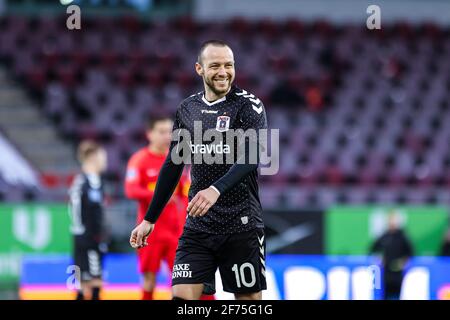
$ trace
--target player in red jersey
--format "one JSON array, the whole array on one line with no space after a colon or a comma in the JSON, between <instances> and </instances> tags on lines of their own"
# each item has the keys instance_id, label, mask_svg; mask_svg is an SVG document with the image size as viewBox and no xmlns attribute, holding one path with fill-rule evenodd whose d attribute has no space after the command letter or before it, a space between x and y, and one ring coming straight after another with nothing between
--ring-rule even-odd
<instances>
[{"instance_id":1,"label":"player in red jersey","mask_svg":"<svg viewBox=\"0 0 450 320\"><path fill-rule=\"evenodd\" d=\"M167 154L171 139L172 127L172 121L167 117L153 117L147 122L146 135L151 144L134 153L128 163L125 184L125 193L128 198L138 201L138 210L137 223L141 222L145 216L146 210L153 196L158 174ZM161 217L162 221L161 225L148 240L149 247L137 251L139 260L139 270L143 276L143 300L152 300L156 281L156 275L159 270L161 261L165 260L172 270L178 239L181 234L185 219L185 210L187 203L187 191L189 187L187 178L181 180L175 191L174 195L168 203Z\"/></svg>"},{"instance_id":2,"label":"player in red jersey","mask_svg":"<svg viewBox=\"0 0 450 320\"><path fill-rule=\"evenodd\" d=\"M161 261L165 260L172 271L178 240L181 235L185 221L188 202L188 193L190 185L189 174L183 173L179 183L161 216L158 226L148 239L148 246L137 251L139 260L139 270L143 275L143 287L142 300L152 300L156 281L156 275L159 270ZM149 144L132 155L128 163L125 184L125 193L128 198L139 201L137 224L141 222L151 201L160 169L164 162L170 146L173 122L169 117L161 116L154 116L147 122L146 134Z\"/></svg>"}]
</instances>

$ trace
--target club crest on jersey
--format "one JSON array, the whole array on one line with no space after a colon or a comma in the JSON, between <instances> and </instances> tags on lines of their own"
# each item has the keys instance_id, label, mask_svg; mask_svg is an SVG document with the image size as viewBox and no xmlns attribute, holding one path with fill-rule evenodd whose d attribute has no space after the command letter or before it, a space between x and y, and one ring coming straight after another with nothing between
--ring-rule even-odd
<instances>
[{"instance_id":1,"label":"club crest on jersey","mask_svg":"<svg viewBox=\"0 0 450 320\"><path fill-rule=\"evenodd\" d=\"M220 132L224 132L228 130L229 129L230 121L230 117L228 116L219 116L217 119L216 130Z\"/></svg>"},{"instance_id":2,"label":"club crest on jersey","mask_svg":"<svg viewBox=\"0 0 450 320\"><path fill-rule=\"evenodd\" d=\"M137 170L133 168L131 168L126 171L126 180L133 180L137 178Z\"/></svg>"}]
</instances>

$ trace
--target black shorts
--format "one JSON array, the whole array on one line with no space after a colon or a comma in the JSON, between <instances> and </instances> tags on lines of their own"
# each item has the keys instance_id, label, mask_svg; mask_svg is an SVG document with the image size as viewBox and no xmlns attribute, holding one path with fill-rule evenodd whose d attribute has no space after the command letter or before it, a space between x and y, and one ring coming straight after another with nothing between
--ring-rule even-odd
<instances>
[{"instance_id":1,"label":"black shorts","mask_svg":"<svg viewBox=\"0 0 450 320\"><path fill-rule=\"evenodd\" d=\"M81 281L89 281L93 279L101 279L103 271L103 256L104 254L99 245L94 244L90 245L86 245L82 243L75 241L74 246L74 264L79 268L80 272Z\"/></svg>"},{"instance_id":2,"label":"black shorts","mask_svg":"<svg viewBox=\"0 0 450 320\"><path fill-rule=\"evenodd\" d=\"M234 293L254 293L266 289L265 266L265 242L264 229L258 228L245 232L227 235L217 235L191 230L185 228L179 240L172 276L172 285L183 284L204 284L204 294L215 294L215 274L218 267L219 269L224 291Z\"/></svg>"}]
</instances>

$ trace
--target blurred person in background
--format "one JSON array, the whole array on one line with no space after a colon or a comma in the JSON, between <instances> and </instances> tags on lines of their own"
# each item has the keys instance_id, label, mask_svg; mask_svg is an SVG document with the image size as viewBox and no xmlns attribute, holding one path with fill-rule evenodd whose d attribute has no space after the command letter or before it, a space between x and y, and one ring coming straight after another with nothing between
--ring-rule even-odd
<instances>
[{"instance_id":1,"label":"blurred person in background","mask_svg":"<svg viewBox=\"0 0 450 320\"><path fill-rule=\"evenodd\" d=\"M388 230L375 241L370 250L370 254L380 253L382 257L382 263L384 270L383 276L384 288L384 300L398 300L400 297L401 287L403 279L403 272L408 261L413 255L413 249L410 241L405 233L401 228L398 215L394 213L390 213L388 220Z\"/></svg>"},{"instance_id":2,"label":"blurred person in background","mask_svg":"<svg viewBox=\"0 0 450 320\"><path fill-rule=\"evenodd\" d=\"M445 234L443 242L441 249L440 255L450 257L450 229L449 227Z\"/></svg>"},{"instance_id":3,"label":"blurred person in background","mask_svg":"<svg viewBox=\"0 0 450 320\"><path fill-rule=\"evenodd\" d=\"M74 249L73 254L74 264L79 267L81 279L80 280L81 287L77 295L77 300L99 300L102 283L103 256L106 252L106 246L104 242L103 221L103 200L104 196L101 175L107 167L107 157L105 149L94 141L82 141L78 148L78 158L81 165L81 172L75 178L69 191L70 197L70 205L69 205L72 222L71 231L74 238Z\"/></svg>"},{"instance_id":4,"label":"blurred person in background","mask_svg":"<svg viewBox=\"0 0 450 320\"><path fill-rule=\"evenodd\" d=\"M165 260L172 272L177 245L185 222L186 210L188 203L188 193L190 185L189 176L184 172L179 183L176 188L174 194L169 201L162 214L158 226L149 238L149 246L142 248L137 251L139 262L139 271L143 275L142 300L153 300L153 295L156 284L156 276L160 269L161 261ZM144 147L133 154L128 163L125 184L125 194L130 199L139 201L137 223L141 223L144 218L147 209L153 197L159 172L167 155L171 141L173 121L168 117L155 114L148 119L146 130L146 137L149 142L148 146Z\"/></svg>"}]
</instances>

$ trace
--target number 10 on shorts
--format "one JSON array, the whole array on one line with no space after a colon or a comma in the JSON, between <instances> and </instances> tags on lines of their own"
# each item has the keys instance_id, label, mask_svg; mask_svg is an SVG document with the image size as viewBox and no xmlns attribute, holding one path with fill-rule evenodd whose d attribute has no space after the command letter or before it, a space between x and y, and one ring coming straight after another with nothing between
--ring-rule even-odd
<instances>
[{"instance_id":1,"label":"number 10 on shorts","mask_svg":"<svg viewBox=\"0 0 450 320\"><path fill-rule=\"evenodd\" d=\"M241 284L246 287L252 287L255 285L256 281L255 271L253 266L251 263L247 262L243 263L239 268L237 264L233 264L232 270L235 274L236 282L238 288L241 288ZM250 281L247 281L245 271L247 267L250 271L250 277L251 277Z\"/></svg>"}]
</instances>

